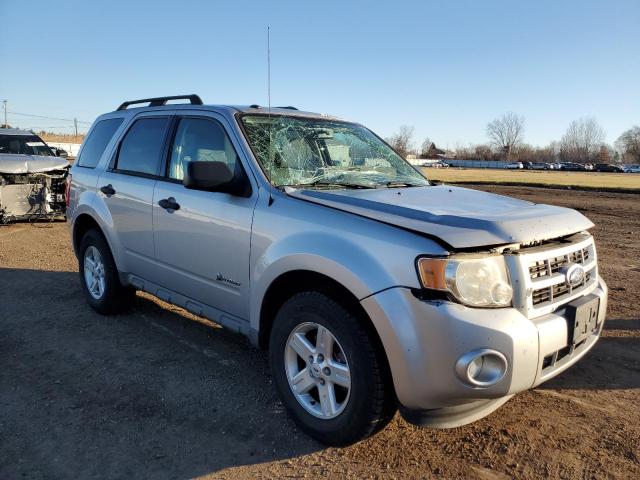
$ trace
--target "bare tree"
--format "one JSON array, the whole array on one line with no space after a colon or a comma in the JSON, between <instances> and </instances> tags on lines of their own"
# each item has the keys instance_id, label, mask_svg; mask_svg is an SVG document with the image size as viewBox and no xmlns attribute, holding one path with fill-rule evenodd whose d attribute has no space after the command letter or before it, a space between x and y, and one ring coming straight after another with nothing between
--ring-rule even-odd
<instances>
[{"instance_id":1,"label":"bare tree","mask_svg":"<svg viewBox=\"0 0 640 480\"><path fill-rule=\"evenodd\" d=\"M487 134L491 141L508 159L511 155L515 148L521 144L524 136L524 117L511 112L505 114L501 117L490 122L487 126Z\"/></svg>"},{"instance_id":2,"label":"bare tree","mask_svg":"<svg viewBox=\"0 0 640 480\"><path fill-rule=\"evenodd\" d=\"M616 141L616 148L621 152L624 163L640 163L640 126L635 126L622 133Z\"/></svg>"},{"instance_id":3,"label":"bare tree","mask_svg":"<svg viewBox=\"0 0 640 480\"><path fill-rule=\"evenodd\" d=\"M535 162L537 158L537 153L535 149L531 145L525 144L521 144L518 148L514 155L518 161L525 162Z\"/></svg>"},{"instance_id":4,"label":"bare tree","mask_svg":"<svg viewBox=\"0 0 640 480\"><path fill-rule=\"evenodd\" d=\"M557 147L556 142L551 142L548 146L544 147L537 147L535 150L535 162L553 163L557 161Z\"/></svg>"},{"instance_id":5,"label":"bare tree","mask_svg":"<svg viewBox=\"0 0 640 480\"><path fill-rule=\"evenodd\" d=\"M489 145L478 145L476 146L475 147L475 155L477 159L482 160L488 161L493 160L494 156L494 154L491 149Z\"/></svg>"},{"instance_id":6,"label":"bare tree","mask_svg":"<svg viewBox=\"0 0 640 480\"><path fill-rule=\"evenodd\" d=\"M413 126L404 125L400 127L400 128L398 133L387 139L388 143L403 157L406 158L408 154L412 152L413 146L413 140L414 130L415 130Z\"/></svg>"},{"instance_id":7,"label":"bare tree","mask_svg":"<svg viewBox=\"0 0 640 480\"><path fill-rule=\"evenodd\" d=\"M605 139L605 132L595 119L590 117L586 117L573 121L570 125L560 141L561 147L561 157L565 160L581 163L587 163L596 157Z\"/></svg>"},{"instance_id":8,"label":"bare tree","mask_svg":"<svg viewBox=\"0 0 640 480\"><path fill-rule=\"evenodd\" d=\"M432 145L435 149L435 145L431 140L431 139L427 137L422 143L421 145L420 152L420 158L430 158L429 155L432 149Z\"/></svg>"}]
</instances>

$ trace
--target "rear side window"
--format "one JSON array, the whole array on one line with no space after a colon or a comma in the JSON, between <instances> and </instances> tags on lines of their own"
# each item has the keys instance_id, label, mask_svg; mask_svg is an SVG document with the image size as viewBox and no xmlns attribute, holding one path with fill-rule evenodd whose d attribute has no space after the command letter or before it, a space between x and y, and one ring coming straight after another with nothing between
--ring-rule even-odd
<instances>
[{"instance_id":1,"label":"rear side window","mask_svg":"<svg viewBox=\"0 0 640 480\"><path fill-rule=\"evenodd\" d=\"M76 162L77 165L84 167L94 168L98 163L107 145L122 122L123 118L114 118L100 121L96 125L86 140L79 157Z\"/></svg>"},{"instance_id":2,"label":"rear side window","mask_svg":"<svg viewBox=\"0 0 640 480\"><path fill-rule=\"evenodd\" d=\"M115 168L120 171L132 172L153 175L157 175L159 170L160 160L163 148L166 129L169 121L166 117L142 118L136 121L126 134L121 144Z\"/></svg>"}]
</instances>

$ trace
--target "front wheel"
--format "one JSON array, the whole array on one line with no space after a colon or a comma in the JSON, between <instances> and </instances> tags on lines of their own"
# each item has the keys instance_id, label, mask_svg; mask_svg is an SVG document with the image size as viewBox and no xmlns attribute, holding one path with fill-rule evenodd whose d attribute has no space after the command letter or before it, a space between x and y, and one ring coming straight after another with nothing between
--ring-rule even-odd
<instances>
[{"instance_id":1,"label":"front wheel","mask_svg":"<svg viewBox=\"0 0 640 480\"><path fill-rule=\"evenodd\" d=\"M318 440L328 445L339 446L351 444L365 438L383 428L392 418L396 410L395 396L383 353L376 346L355 315L326 295L318 292L306 292L297 294L284 304L276 316L270 338L270 362L277 390L285 406L301 429Z\"/></svg>"}]
</instances>

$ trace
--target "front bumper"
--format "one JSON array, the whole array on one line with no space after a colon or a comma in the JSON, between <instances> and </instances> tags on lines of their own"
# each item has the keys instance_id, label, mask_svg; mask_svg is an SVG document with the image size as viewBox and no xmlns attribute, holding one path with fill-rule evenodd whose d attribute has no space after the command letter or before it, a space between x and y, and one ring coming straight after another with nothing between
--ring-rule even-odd
<instances>
[{"instance_id":1,"label":"front bumper","mask_svg":"<svg viewBox=\"0 0 640 480\"><path fill-rule=\"evenodd\" d=\"M568 344L569 329L562 308L533 319L528 318L515 308L491 309L477 309L446 301L426 301L418 299L409 289L400 287L387 290L362 300L362 304L375 326L382 341L389 363L397 396L405 416L416 423L425 423L437 427L451 427L465 424L487 415L515 394L535 386L555 376L576 362L592 348L601 333L607 306L607 286L599 277L597 283L589 293L600 297L597 329L584 341L574 348ZM508 365L504 377L493 385L485 388L473 387L463 382L455 373L456 362L463 355L471 351L486 348L496 350L507 359Z\"/></svg>"}]
</instances>

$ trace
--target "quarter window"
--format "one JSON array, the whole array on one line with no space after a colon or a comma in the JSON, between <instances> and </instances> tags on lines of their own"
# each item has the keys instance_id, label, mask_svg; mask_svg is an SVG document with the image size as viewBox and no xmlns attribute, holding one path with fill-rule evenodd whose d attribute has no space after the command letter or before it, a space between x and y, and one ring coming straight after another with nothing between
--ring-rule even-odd
<instances>
[{"instance_id":1,"label":"quarter window","mask_svg":"<svg viewBox=\"0 0 640 480\"><path fill-rule=\"evenodd\" d=\"M183 118L179 122L172 149L168 175L170 179L182 180L188 162L199 161L216 161L226 163L233 172L239 159L233 146L223 127L217 121L199 118Z\"/></svg>"},{"instance_id":2,"label":"quarter window","mask_svg":"<svg viewBox=\"0 0 640 480\"><path fill-rule=\"evenodd\" d=\"M85 142L79 157L75 163L80 166L92 168L96 167L107 145L122 122L123 118L113 118L99 121L89 135Z\"/></svg>"},{"instance_id":3,"label":"quarter window","mask_svg":"<svg viewBox=\"0 0 640 480\"><path fill-rule=\"evenodd\" d=\"M168 122L168 118L164 117L151 117L137 120L126 134L121 144L116 165L116 170L153 175L157 175L159 169L165 134Z\"/></svg>"}]
</instances>

